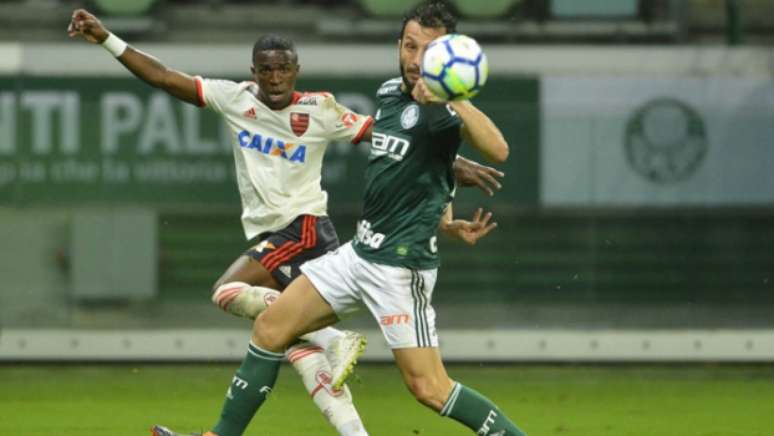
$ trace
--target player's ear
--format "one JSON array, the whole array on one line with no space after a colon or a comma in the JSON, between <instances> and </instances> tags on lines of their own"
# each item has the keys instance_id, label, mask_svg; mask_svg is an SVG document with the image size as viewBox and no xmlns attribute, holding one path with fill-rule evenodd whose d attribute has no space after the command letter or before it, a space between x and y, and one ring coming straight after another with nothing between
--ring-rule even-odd
<instances>
[{"instance_id":1,"label":"player's ear","mask_svg":"<svg viewBox=\"0 0 774 436\"><path fill-rule=\"evenodd\" d=\"M256 72L255 68L252 64L250 67L251 74L254 76L255 76Z\"/></svg>"}]
</instances>

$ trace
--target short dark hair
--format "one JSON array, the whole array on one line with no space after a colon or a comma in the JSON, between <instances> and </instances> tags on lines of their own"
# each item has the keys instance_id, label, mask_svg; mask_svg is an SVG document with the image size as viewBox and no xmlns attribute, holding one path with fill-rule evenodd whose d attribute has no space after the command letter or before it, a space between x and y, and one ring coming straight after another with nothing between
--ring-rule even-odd
<instances>
[{"instance_id":1,"label":"short dark hair","mask_svg":"<svg viewBox=\"0 0 774 436\"><path fill-rule=\"evenodd\" d=\"M426 0L416 6L410 10L404 15L399 39L403 38L405 28L409 21L415 20L423 27L439 28L444 27L447 33L456 33L456 28L457 20L446 1L440 0Z\"/></svg>"},{"instance_id":2,"label":"short dark hair","mask_svg":"<svg viewBox=\"0 0 774 436\"><path fill-rule=\"evenodd\" d=\"M254 45L252 55L252 62L254 63L257 54L262 51L276 50L289 51L297 56L297 54L294 42L290 39L277 34L265 34L258 38Z\"/></svg>"}]
</instances>

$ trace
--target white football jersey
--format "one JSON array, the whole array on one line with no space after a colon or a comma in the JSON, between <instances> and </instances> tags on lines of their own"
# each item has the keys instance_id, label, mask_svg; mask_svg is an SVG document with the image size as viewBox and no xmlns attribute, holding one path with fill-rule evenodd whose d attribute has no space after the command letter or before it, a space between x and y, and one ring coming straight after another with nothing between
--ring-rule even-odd
<instances>
[{"instance_id":1,"label":"white football jersey","mask_svg":"<svg viewBox=\"0 0 774 436\"><path fill-rule=\"evenodd\" d=\"M276 111L269 108L257 98L258 86L255 82L237 82L196 78L200 106L205 106L223 115L230 129L236 166L236 175L243 208L242 221L246 237L250 239L262 233L277 231L287 226L297 217L304 214L322 216L327 214L327 193L321 189L321 168L325 150L330 141L345 140L357 144L373 121L372 117L357 114L336 102L330 93L295 93L289 107Z\"/></svg>"}]
</instances>

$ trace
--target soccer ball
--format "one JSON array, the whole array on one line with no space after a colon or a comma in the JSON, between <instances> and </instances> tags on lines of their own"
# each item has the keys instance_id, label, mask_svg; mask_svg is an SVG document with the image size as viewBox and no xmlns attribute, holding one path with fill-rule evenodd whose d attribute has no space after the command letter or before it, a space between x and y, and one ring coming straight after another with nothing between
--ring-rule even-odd
<instances>
[{"instance_id":1,"label":"soccer ball","mask_svg":"<svg viewBox=\"0 0 774 436\"><path fill-rule=\"evenodd\" d=\"M457 34L447 34L436 39L429 44L423 56L421 70L424 81L433 94L444 100L461 100L470 99L478 93L486 82L488 75L488 62L486 56L476 41L468 36Z\"/></svg>"}]
</instances>

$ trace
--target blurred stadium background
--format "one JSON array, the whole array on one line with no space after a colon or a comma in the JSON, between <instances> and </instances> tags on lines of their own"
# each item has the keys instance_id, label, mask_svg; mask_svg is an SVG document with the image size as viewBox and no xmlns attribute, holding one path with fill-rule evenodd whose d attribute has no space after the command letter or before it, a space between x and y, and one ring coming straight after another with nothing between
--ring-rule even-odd
<instances>
[{"instance_id":1,"label":"blurred stadium background","mask_svg":"<svg viewBox=\"0 0 774 436\"><path fill-rule=\"evenodd\" d=\"M466 362L773 362L774 349L774 1L757 0L451 0L461 19L459 30L478 39L490 57L491 80L475 101L501 127L512 148L503 189L490 199L471 188L458 195L457 214L468 214L480 205L493 209L500 228L473 250L452 242L441 243L443 262L434 297L444 353L450 360ZM396 43L400 15L413 0L92 0L7 0L0 2L0 300L0 361L237 361L243 357L249 324L221 313L209 302L211 284L249 244L243 239L231 154L216 115L183 105L133 78L103 50L80 41L68 41L65 30L73 8L84 6L98 14L112 31L173 67L191 74L240 80L249 78L250 49L258 34L274 31L297 40L302 68L299 89L332 91L344 105L373 114L375 89L384 79L397 75ZM353 236L367 148L333 144L327 152L323 184L330 194L329 210L343 241ZM344 324L367 333L371 343L364 360L381 361L390 357L370 317L364 314Z\"/></svg>"}]
</instances>

